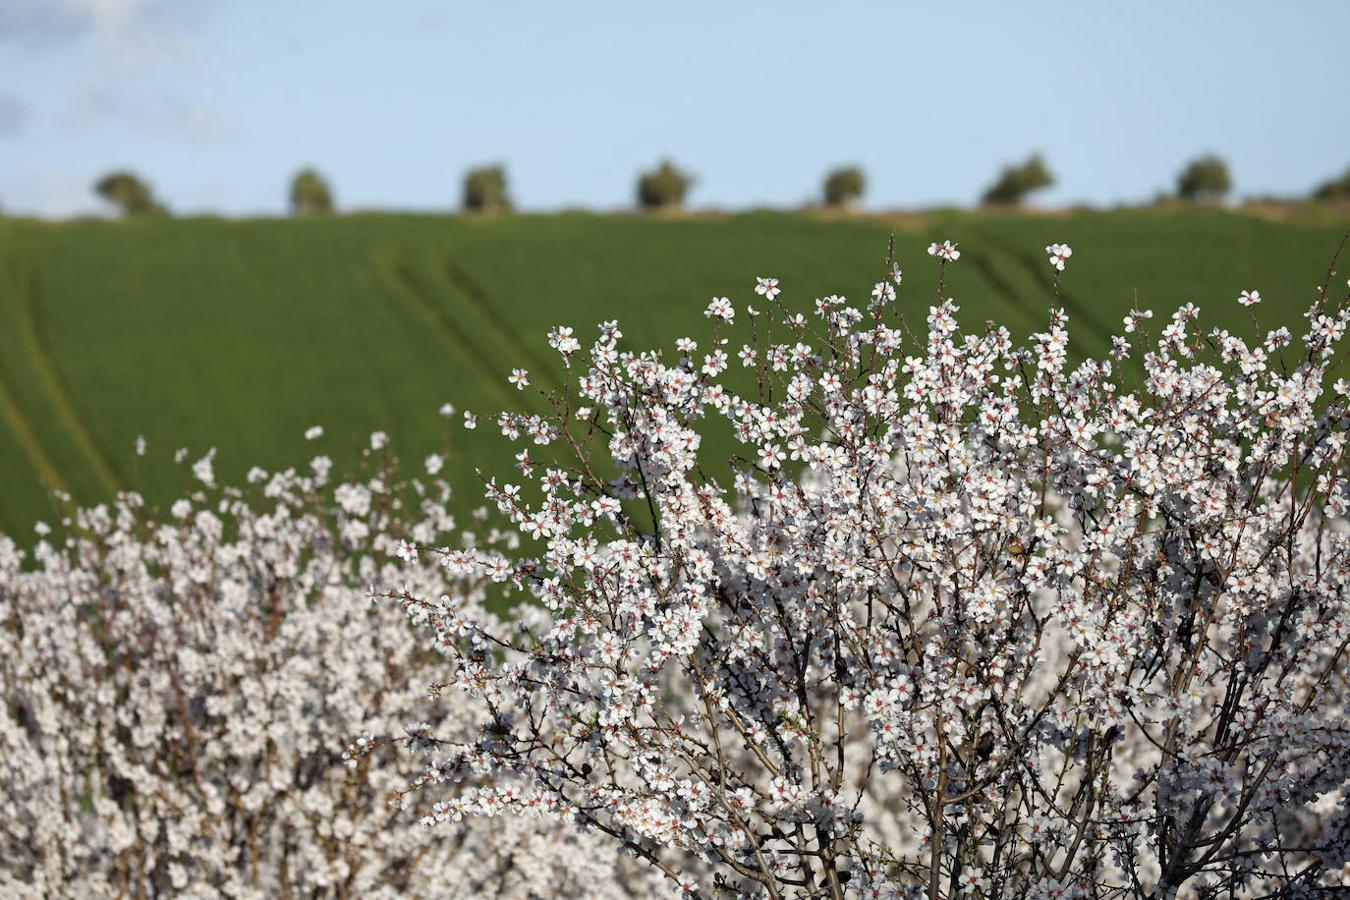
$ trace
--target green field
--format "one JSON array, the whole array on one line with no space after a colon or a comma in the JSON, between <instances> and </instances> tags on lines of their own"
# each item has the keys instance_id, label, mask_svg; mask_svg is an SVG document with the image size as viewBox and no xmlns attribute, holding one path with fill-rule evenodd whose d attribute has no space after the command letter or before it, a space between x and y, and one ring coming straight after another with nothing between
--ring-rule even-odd
<instances>
[{"instance_id":1,"label":"green field","mask_svg":"<svg viewBox=\"0 0 1350 900\"><path fill-rule=\"evenodd\" d=\"M717 218L646 218L581 214L473 219L447 216L365 215L326 219L237 221L210 219L45 223L0 219L0 526L15 533L53 512L47 488L61 487L87 503L107 499L117 488L136 487L160 503L182 490L185 472L171 463L175 448L189 447L193 459L215 446L221 478L237 482L249 466L303 465L316 451L348 466L372 430L387 430L405 461L448 448L455 482L476 497L473 467L501 470L501 444L489 422L474 433L447 426L435 411L445 401L484 413L533 401L505 384L511 366L524 366L545 386L560 374L544 335L555 324L573 324L584 345L598 320L619 318L631 346L671 346L676 336L708 333L702 311L712 295L728 295L743 310L758 274L780 277L787 299L805 309L816 296L840 292L861 303L881 273L887 237L893 228L905 280L900 300L919 322L936 296L936 267L922 249L933 239L959 240L964 256L949 272L948 286L970 328L994 318L1022 335L1041 326L1052 297L1043 246L1061 240L1075 248L1064 286L1078 354L1100 353L1130 306L1152 307L1160 318L1187 300L1200 305L1206 322L1252 330L1233 298L1245 287L1262 291L1262 322L1296 325L1348 223L1334 220L1294 224L1217 211L1170 213L1143 210L1014 217L953 213L898 222L759 213ZM301 433L315 423L328 430L319 445L307 445ZM131 452L138 434L150 442L145 460Z\"/></svg>"}]
</instances>

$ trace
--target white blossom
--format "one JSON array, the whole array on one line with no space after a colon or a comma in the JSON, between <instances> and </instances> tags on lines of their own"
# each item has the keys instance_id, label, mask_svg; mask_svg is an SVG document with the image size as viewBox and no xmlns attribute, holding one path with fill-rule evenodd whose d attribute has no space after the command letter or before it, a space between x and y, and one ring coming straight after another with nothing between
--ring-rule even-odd
<instances>
[{"instance_id":1,"label":"white blossom","mask_svg":"<svg viewBox=\"0 0 1350 900\"><path fill-rule=\"evenodd\" d=\"M1060 244L1056 243L1046 247L1046 253L1048 254L1050 263L1057 271L1064 271L1067 259L1072 255L1072 249L1066 244Z\"/></svg>"},{"instance_id":2,"label":"white blossom","mask_svg":"<svg viewBox=\"0 0 1350 900\"><path fill-rule=\"evenodd\" d=\"M0 536L0 782L0 897L170 896L259 898L293 896L581 898L661 895L657 882L597 837L573 829L542 800L534 813L427 829L435 805L403 790L427 765L423 750L475 739L475 713L463 697L449 692L430 705L426 690L444 675L444 663L420 646L399 605L370 601L366 584L396 579L410 590L446 598L443 612L488 619L475 579L453 575L439 560L380 562L376 552L393 530L424 531L432 543L454 525L452 515L434 503L396 524L370 504L366 485L346 481L326 496L294 472L278 476L272 499L253 507L226 488L208 488L196 506L184 498L169 521L160 520L135 493L74 514L62 542L25 550Z\"/></svg>"},{"instance_id":3,"label":"white blossom","mask_svg":"<svg viewBox=\"0 0 1350 900\"><path fill-rule=\"evenodd\" d=\"M465 788L457 775L419 779L449 822L551 803L604 832L686 892L720 890L744 896L1178 896L1229 883L1254 896L1340 888L1350 863L1350 727L1346 723L1350 580L1345 395L1324 393L1325 376L1350 318L1346 305L1313 307L1302 344L1277 329L1255 348L1221 329L1203 336L1194 304L1182 305L1157 338L1111 336L1112 358L1076 361L1066 312L1058 309L1019 347L1004 327L962 331L953 299L929 307L927 334L914 335L831 296L815 303L829 353L797 314L788 313L786 336L752 338L737 354L746 368L730 378L720 345L695 369L693 337L679 361L621 346L607 324L576 384L592 441L532 467L534 486L490 484L486 497L517 545L457 554L452 566L529 597L502 623L473 618L421 591L388 584L451 667L447 687L479 701L479 742L440 754L438 772L473 772L512 789ZM567 406L551 421L511 428L510 441L571 426ZM704 436L723 430L735 441L730 475L718 467L726 454ZM1131 310L1124 331L1137 332L1152 312ZM929 253L955 261L956 246L944 241ZM1069 248L1052 244L1046 252L1063 264ZM1137 353L1140 375L1116 366Z\"/></svg>"},{"instance_id":4,"label":"white blossom","mask_svg":"<svg viewBox=\"0 0 1350 900\"><path fill-rule=\"evenodd\" d=\"M961 254L957 248L957 244L947 240L940 243L934 243L930 244L927 250L928 255L933 256L942 261L949 261L953 262L959 259Z\"/></svg>"}]
</instances>

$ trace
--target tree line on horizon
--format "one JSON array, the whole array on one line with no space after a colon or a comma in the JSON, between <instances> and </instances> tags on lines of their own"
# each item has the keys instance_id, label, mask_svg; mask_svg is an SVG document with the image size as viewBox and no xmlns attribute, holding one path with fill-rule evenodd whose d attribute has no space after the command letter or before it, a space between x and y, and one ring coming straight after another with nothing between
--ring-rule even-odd
<instances>
[{"instance_id":1,"label":"tree line on horizon","mask_svg":"<svg viewBox=\"0 0 1350 900\"><path fill-rule=\"evenodd\" d=\"M1056 179L1041 154L1033 154L1022 162L1006 165L981 196L980 205L986 208L1018 208L1029 196L1054 184ZM1201 204L1222 202L1232 190L1232 179L1226 162L1218 155L1208 154L1190 160L1176 178L1174 193L1157 198ZM170 215L168 208L156 195L147 180L131 170L115 170L96 181L93 191L125 217ZM639 209L650 211L681 209L696 178L667 158L662 160L653 169L639 173L634 196ZM513 211L505 166L497 164L472 168L463 175L461 203L464 211L472 213L500 213ZM336 213L335 195L328 179L312 167L305 167L292 176L288 200L292 216L319 216ZM866 177L860 166L846 165L829 170L822 182L819 206L844 210L855 208L866 191ZM1350 199L1350 167L1341 175L1317 186L1306 199L1324 202Z\"/></svg>"}]
</instances>

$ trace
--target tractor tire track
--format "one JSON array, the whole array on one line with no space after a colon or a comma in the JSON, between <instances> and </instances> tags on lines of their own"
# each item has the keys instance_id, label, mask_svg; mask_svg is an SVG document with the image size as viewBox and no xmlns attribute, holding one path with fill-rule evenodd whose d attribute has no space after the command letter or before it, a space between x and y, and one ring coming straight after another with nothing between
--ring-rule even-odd
<instances>
[{"instance_id":1,"label":"tractor tire track","mask_svg":"<svg viewBox=\"0 0 1350 900\"><path fill-rule=\"evenodd\" d=\"M47 452L19 401L17 392L13 388L2 367L0 367L0 415L17 441L20 449L38 475L39 479L48 489L69 493L70 489L58 466ZM17 277L11 270L5 279L11 294L18 295Z\"/></svg>"},{"instance_id":2,"label":"tractor tire track","mask_svg":"<svg viewBox=\"0 0 1350 900\"><path fill-rule=\"evenodd\" d=\"M35 370L54 402L57 414L66 430L71 434L83 456L90 462L99 479L112 494L120 493L124 485L110 458L79 411L68 385L55 364L45 339L43 323L37 298L38 294L36 279L30 268L24 283L17 291L21 323L26 332L24 337L32 356Z\"/></svg>"},{"instance_id":3,"label":"tractor tire track","mask_svg":"<svg viewBox=\"0 0 1350 900\"><path fill-rule=\"evenodd\" d=\"M981 250L969 253L969 258L977 272L994 290L1002 299L1024 316L1029 323L1034 322L1038 313L1044 314L1044 310L1036 311L996 269L986 251Z\"/></svg>"},{"instance_id":4,"label":"tractor tire track","mask_svg":"<svg viewBox=\"0 0 1350 900\"><path fill-rule=\"evenodd\" d=\"M497 340L517 358L521 360L540 381L556 392L562 392L562 386L555 377L550 366L517 336L515 328L498 311L486 291L462 268L452 258L445 261L441 269L449 282L481 318L488 324Z\"/></svg>"},{"instance_id":5,"label":"tractor tire track","mask_svg":"<svg viewBox=\"0 0 1350 900\"><path fill-rule=\"evenodd\" d=\"M15 393L4 375L0 372L0 415L13 433L25 455L33 466L44 485L50 490L57 490L70 494L70 488L62 476L58 467L48 455L17 399Z\"/></svg>"},{"instance_id":6,"label":"tractor tire track","mask_svg":"<svg viewBox=\"0 0 1350 900\"><path fill-rule=\"evenodd\" d=\"M989 246L1018 263L1029 275L1036 284L1044 289L1049 297L1054 298L1054 280L1050 273L1048 264L1040 264L1038 258L999 240L986 232L982 232L982 238ZM1067 311L1072 320L1082 322L1086 329L1107 348L1111 347L1112 329L1061 285L1057 302Z\"/></svg>"},{"instance_id":7,"label":"tractor tire track","mask_svg":"<svg viewBox=\"0 0 1350 900\"><path fill-rule=\"evenodd\" d=\"M521 401L516 392L508 390L498 362L486 353L481 343L465 332L441 307L408 266L397 261L383 262L377 259L374 266L397 288L399 293L410 299L419 313L434 325L438 334L467 360L473 368L480 372L489 388L502 404L503 409L521 411Z\"/></svg>"}]
</instances>

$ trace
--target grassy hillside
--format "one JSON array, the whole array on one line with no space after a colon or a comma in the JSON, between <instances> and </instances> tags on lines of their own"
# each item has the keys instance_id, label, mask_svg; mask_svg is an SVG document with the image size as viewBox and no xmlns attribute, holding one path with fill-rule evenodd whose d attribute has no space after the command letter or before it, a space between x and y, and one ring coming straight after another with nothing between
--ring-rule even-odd
<instances>
[{"instance_id":1,"label":"grassy hillside","mask_svg":"<svg viewBox=\"0 0 1350 900\"><path fill-rule=\"evenodd\" d=\"M465 494L477 497L472 467L501 468L493 429L448 428L435 411L444 402L486 413L532 401L504 382L512 365L528 367L544 385L560 376L543 334L555 324L573 324L585 344L594 322L618 318L632 346L671 345L678 335L707 333L701 313L711 295L728 295L743 309L757 274L780 277L789 299L805 308L816 296L839 292L861 301L881 274L887 236L894 227L905 281L900 300L919 322L936 295L936 268L922 250L931 239L957 239L963 252L946 285L971 325L997 319L1023 334L1040 326L1050 302L1050 270L1041 248L1055 240L1074 246L1065 293L1080 353L1099 353L1130 306L1153 307L1160 317L1187 300L1201 305L1205 320L1250 329L1233 300L1244 287L1262 291L1264 321L1296 322L1347 223L1283 224L1222 212L1171 214L1137 211L1049 217L945 216L894 223L758 213L710 220L573 215L484 219L420 216L357 216L332 219L233 221L211 219L43 224L0 220L0 465L4 472L0 527L15 532L52 513L46 490L57 486L91 502L133 485L161 503L181 490L184 472L170 462L175 448L187 446L194 458L216 446L218 472L237 481L249 466L301 465L315 451L350 464L371 430L386 430L405 461L447 448ZM328 434L315 448L301 437L308 425L323 424ZM136 435L145 435L151 451L140 461L131 452Z\"/></svg>"}]
</instances>

